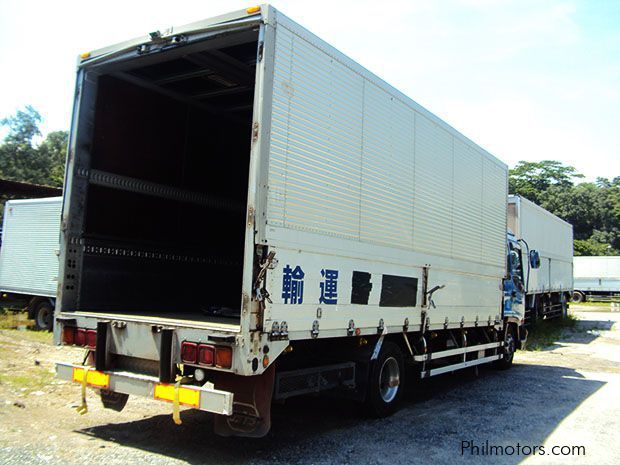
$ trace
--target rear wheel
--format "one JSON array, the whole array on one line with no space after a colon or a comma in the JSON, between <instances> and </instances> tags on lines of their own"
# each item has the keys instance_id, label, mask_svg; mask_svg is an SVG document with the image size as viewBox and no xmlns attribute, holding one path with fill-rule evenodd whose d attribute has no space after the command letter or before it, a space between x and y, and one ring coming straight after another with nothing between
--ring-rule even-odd
<instances>
[{"instance_id":1,"label":"rear wheel","mask_svg":"<svg viewBox=\"0 0 620 465\"><path fill-rule=\"evenodd\" d=\"M508 369L512 366L517 345L516 333L515 329L512 324L508 329L504 342L504 346L502 348L503 358L499 359L495 363L496 368L503 369Z\"/></svg>"},{"instance_id":2,"label":"rear wheel","mask_svg":"<svg viewBox=\"0 0 620 465\"><path fill-rule=\"evenodd\" d=\"M579 291L574 291L572 294L572 301L575 303L580 303L586 301L586 295Z\"/></svg>"},{"instance_id":3,"label":"rear wheel","mask_svg":"<svg viewBox=\"0 0 620 465\"><path fill-rule=\"evenodd\" d=\"M53 328L53 320L54 308L50 303L46 301L42 301L35 306L34 312L35 328L38 330L44 330L51 331Z\"/></svg>"},{"instance_id":4,"label":"rear wheel","mask_svg":"<svg viewBox=\"0 0 620 465\"><path fill-rule=\"evenodd\" d=\"M378 357L371 365L367 403L370 412L373 416L380 417L390 416L397 409L402 398L404 386L404 361L402 352L396 344L388 341L384 341Z\"/></svg>"}]
</instances>

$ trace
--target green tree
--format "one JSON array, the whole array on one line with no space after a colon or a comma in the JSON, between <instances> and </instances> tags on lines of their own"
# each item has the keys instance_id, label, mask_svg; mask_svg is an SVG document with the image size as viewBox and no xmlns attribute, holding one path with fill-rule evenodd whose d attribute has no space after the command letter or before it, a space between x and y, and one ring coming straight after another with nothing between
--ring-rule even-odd
<instances>
[{"instance_id":1,"label":"green tree","mask_svg":"<svg viewBox=\"0 0 620 465\"><path fill-rule=\"evenodd\" d=\"M39 127L42 120L41 116L32 106L27 106L22 110L18 110L14 116L0 120L0 124L8 128L8 133L0 147L0 177L4 179L27 182L56 187L61 187L63 183L65 156L67 149L68 135L67 131L58 131L49 133L39 146L34 145L34 138L41 135Z\"/></svg>"},{"instance_id":2,"label":"green tree","mask_svg":"<svg viewBox=\"0 0 620 465\"><path fill-rule=\"evenodd\" d=\"M599 242L591 238L585 240L574 240L574 256L594 256L617 255L616 251L608 244Z\"/></svg>"},{"instance_id":3,"label":"green tree","mask_svg":"<svg viewBox=\"0 0 620 465\"><path fill-rule=\"evenodd\" d=\"M543 194L552 187L563 189L569 188L573 186L573 179L578 178L583 178L583 175L579 174L573 166L565 166L561 162L552 160L544 160L539 162L519 161L515 167L510 170L509 185L509 189L511 193L517 193L534 202L540 204Z\"/></svg>"},{"instance_id":4,"label":"green tree","mask_svg":"<svg viewBox=\"0 0 620 465\"><path fill-rule=\"evenodd\" d=\"M594 183L587 182L574 185L574 179L583 178L573 167L564 165L557 161L546 160L541 162L520 161L510 172L510 192L521 195L531 200L573 225L575 255L620 255L620 176L612 179L600 178Z\"/></svg>"}]
</instances>

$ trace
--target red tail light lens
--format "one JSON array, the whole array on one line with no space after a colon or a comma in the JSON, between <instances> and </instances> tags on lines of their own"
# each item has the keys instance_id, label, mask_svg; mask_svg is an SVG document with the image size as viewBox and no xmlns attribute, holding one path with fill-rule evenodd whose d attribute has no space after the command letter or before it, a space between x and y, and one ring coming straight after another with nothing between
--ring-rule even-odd
<instances>
[{"instance_id":1,"label":"red tail light lens","mask_svg":"<svg viewBox=\"0 0 620 465\"><path fill-rule=\"evenodd\" d=\"M232 364L232 347L215 347L215 366L219 368L231 368Z\"/></svg>"},{"instance_id":2,"label":"red tail light lens","mask_svg":"<svg viewBox=\"0 0 620 465\"><path fill-rule=\"evenodd\" d=\"M74 340L75 345L81 346L85 346L86 344L86 335L87 331L84 329L77 329Z\"/></svg>"},{"instance_id":3,"label":"red tail light lens","mask_svg":"<svg viewBox=\"0 0 620 465\"><path fill-rule=\"evenodd\" d=\"M213 346L205 345L199 345L198 350L198 363L202 365L213 366L214 362L214 355L215 349Z\"/></svg>"},{"instance_id":4,"label":"red tail light lens","mask_svg":"<svg viewBox=\"0 0 620 465\"><path fill-rule=\"evenodd\" d=\"M96 330L87 330L86 333L86 340L85 345L90 348L95 348L96 346L97 334Z\"/></svg>"},{"instance_id":5,"label":"red tail light lens","mask_svg":"<svg viewBox=\"0 0 620 465\"><path fill-rule=\"evenodd\" d=\"M75 344L76 330L76 328L71 326L65 326L63 329L63 344L67 345L71 345Z\"/></svg>"},{"instance_id":6,"label":"red tail light lens","mask_svg":"<svg viewBox=\"0 0 620 465\"><path fill-rule=\"evenodd\" d=\"M197 344L190 342L183 342L181 348L181 358L183 362L190 363L196 363L197 357Z\"/></svg>"}]
</instances>

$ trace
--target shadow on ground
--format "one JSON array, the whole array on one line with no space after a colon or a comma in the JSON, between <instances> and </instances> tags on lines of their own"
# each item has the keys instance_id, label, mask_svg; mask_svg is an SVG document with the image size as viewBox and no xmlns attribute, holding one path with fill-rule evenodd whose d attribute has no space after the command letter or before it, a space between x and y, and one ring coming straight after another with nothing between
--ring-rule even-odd
<instances>
[{"instance_id":1,"label":"shadow on ground","mask_svg":"<svg viewBox=\"0 0 620 465\"><path fill-rule=\"evenodd\" d=\"M417 386L409 386L403 408L393 416L385 419L372 419L365 416L362 405L350 401L320 397L290 399L285 405L274 405L272 431L263 439L221 438L212 433L212 415L192 410L182 412L183 425L174 426L170 415L161 415L134 422L104 425L77 431L83 434L192 463L242 463L382 463L386 464L444 462L462 459L461 441L472 441L482 445L486 440L495 445L541 444L560 422L603 385L602 382L585 379L573 369L551 366L516 364L510 371L481 370L477 377L473 371L459 372L429 380ZM522 457L501 457L502 463L519 463Z\"/></svg>"}]
</instances>

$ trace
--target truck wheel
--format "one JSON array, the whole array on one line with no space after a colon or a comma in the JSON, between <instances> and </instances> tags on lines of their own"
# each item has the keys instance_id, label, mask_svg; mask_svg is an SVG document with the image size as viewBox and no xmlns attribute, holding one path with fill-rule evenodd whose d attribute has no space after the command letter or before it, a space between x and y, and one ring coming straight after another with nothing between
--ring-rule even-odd
<instances>
[{"instance_id":1,"label":"truck wheel","mask_svg":"<svg viewBox=\"0 0 620 465\"><path fill-rule=\"evenodd\" d=\"M560 296L561 308L561 318L563 319L567 317L568 315L568 300L566 294L562 293L561 298Z\"/></svg>"},{"instance_id":2,"label":"truck wheel","mask_svg":"<svg viewBox=\"0 0 620 465\"><path fill-rule=\"evenodd\" d=\"M517 342L514 329L512 326L508 329L502 350L504 357L494 362L494 366L499 369L503 369L503 370L511 368L514 359L514 355L516 350Z\"/></svg>"},{"instance_id":3,"label":"truck wheel","mask_svg":"<svg viewBox=\"0 0 620 465\"><path fill-rule=\"evenodd\" d=\"M101 389L100 394L101 400L104 408L113 410L119 412L123 410L128 400L128 394L119 393L111 391L105 389Z\"/></svg>"},{"instance_id":4,"label":"truck wheel","mask_svg":"<svg viewBox=\"0 0 620 465\"><path fill-rule=\"evenodd\" d=\"M391 415L397 408L402 398L404 385L404 362L403 355L399 347L392 342L384 341L380 352L377 359L371 363L367 404L371 415L377 417L385 417Z\"/></svg>"},{"instance_id":5,"label":"truck wheel","mask_svg":"<svg viewBox=\"0 0 620 465\"><path fill-rule=\"evenodd\" d=\"M42 301L36 305L34 310L35 330L44 330L51 331L53 328L53 322L54 308L50 303L46 301Z\"/></svg>"},{"instance_id":6,"label":"truck wheel","mask_svg":"<svg viewBox=\"0 0 620 465\"><path fill-rule=\"evenodd\" d=\"M586 297L585 296L582 292L578 291L574 291L572 294L572 301L575 303L580 303L586 301Z\"/></svg>"}]
</instances>

